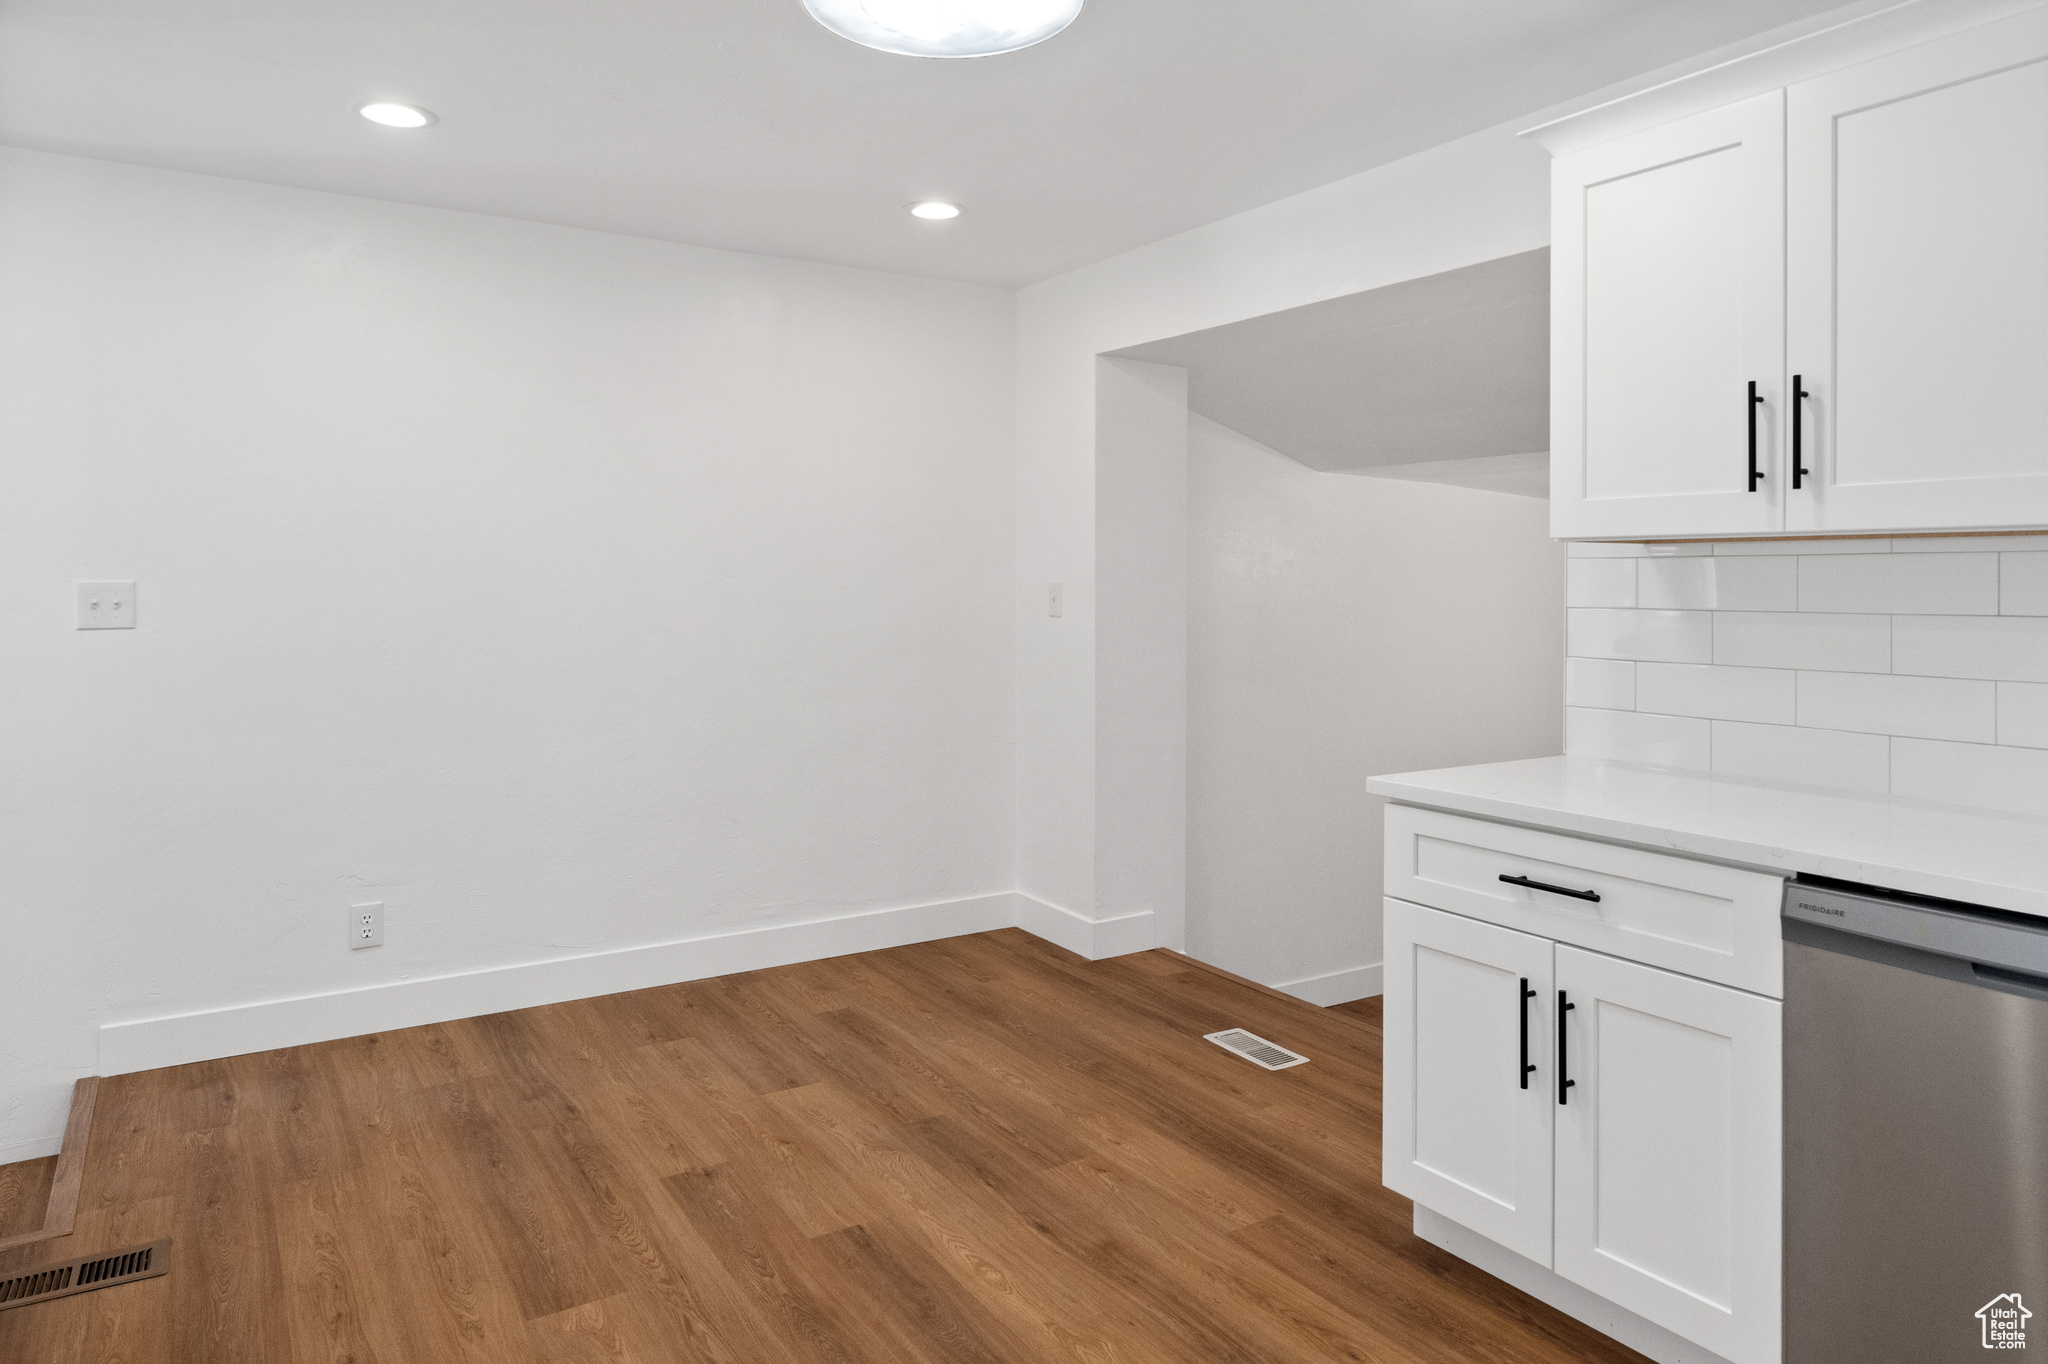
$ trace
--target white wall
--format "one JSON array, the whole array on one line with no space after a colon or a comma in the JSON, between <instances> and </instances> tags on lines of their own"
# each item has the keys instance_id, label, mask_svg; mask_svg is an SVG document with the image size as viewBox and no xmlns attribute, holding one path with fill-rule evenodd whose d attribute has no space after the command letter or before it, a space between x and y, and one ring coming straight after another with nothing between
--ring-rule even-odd
<instances>
[{"instance_id":1,"label":"white wall","mask_svg":"<svg viewBox=\"0 0 2048 1364\"><path fill-rule=\"evenodd\" d=\"M1146 449L1123 447L1115 430L1098 426L1097 355L1108 351L1544 246L1548 236L1548 157L1507 130L1494 130L1025 289L1018 303L1018 853L1021 890L1076 921L1102 923L1174 907L1180 893L1178 875L1156 868L1141 845L1115 836L1129 804L1184 811L1171 765L1148 758L1145 770L1105 770L1097 747L1107 701L1184 732L1184 712L1170 693L1144 698L1098 687L1097 555L1133 532L1155 540L1163 508L1184 515L1170 477L1146 491L1127 467L1152 463ZM1125 580L1123 591L1160 603L1172 600L1182 560L1159 556L1150 589ZM1051 621L1044 612L1044 583L1067 584L1067 616ZM1105 496L1120 508L1147 508L1142 529L1103 515ZM1184 663L1184 656L1153 659L1145 673L1163 679ZM1154 646L1171 647L1164 629L1154 629Z\"/></svg>"},{"instance_id":2,"label":"white wall","mask_svg":"<svg viewBox=\"0 0 2048 1364\"><path fill-rule=\"evenodd\" d=\"M98 1069L101 1025L126 1066L349 1032L746 965L728 943L637 958L622 949L932 904L968 906L897 923L888 933L971 931L1012 916L988 897L1012 888L1013 297L1000 291L12 150L0 161L0 684L0 899L8 944L0 1007L0 1162L53 1149L71 1077ZM73 581L138 578L141 629L75 632ZM346 951L344 907L371 899L389 905L386 947ZM803 956L878 944L867 929L777 949ZM574 970L464 975L565 960ZM312 996L305 1008L216 1011Z\"/></svg>"},{"instance_id":3,"label":"white wall","mask_svg":"<svg viewBox=\"0 0 2048 1364\"><path fill-rule=\"evenodd\" d=\"M1570 753L1762 781L1820 786L2048 817L2048 537L2012 536L1654 545L1572 545L1566 727Z\"/></svg>"},{"instance_id":4,"label":"white wall","mask_svg":"<svg viewBox=\"0 0 2048 1364\"><path fill-rule=\"evenodd\" d=\"M1493 492L1317 472L1197 414L1190 425L1188 725L1188 950L1199 958L1326 1005L1380 992L1383 800L1364 791L1369 775L1547 755L1561 750L1557 676L1562 666L1564 547L1548 538L1546 501Z\"/></svg>"},{"instance_id":5,"label":"white wall","mask_svg":"<svg viewBox=\"0 0 2048 1364\"><path fill-rule=\"evenodd\" d=\"M1124 906L1127 920L1120 935L1134 948L1181 945L1185 940L1186 794L1187 576L1188 372L1180 367L1106 358L1097 361L1097 427L1100 441L1120 454L1100 470L1097 492L1098 544L1096 608L1097 691L1098 893L1102 904ZM1149 927L1133 921L1149 915Z\"/></svg>"}]
</instances>

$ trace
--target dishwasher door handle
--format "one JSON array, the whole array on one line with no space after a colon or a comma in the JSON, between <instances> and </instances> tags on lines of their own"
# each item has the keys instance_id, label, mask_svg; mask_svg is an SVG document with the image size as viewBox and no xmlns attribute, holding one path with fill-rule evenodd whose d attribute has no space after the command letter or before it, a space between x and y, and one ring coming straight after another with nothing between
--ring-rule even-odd
<instances>
[{"instance_id":1,"label":"dishwasher door handle","mask_svg":"<svg viewBox=\"0 0 2048 1364\"><path fill-rule=\"evenodd\" d=\"M1972 962L1972 971L1977 984L2001 992L2038 1000L2048 1001L2048 977L2034 972Z\"/></svg>"}]
</instances>

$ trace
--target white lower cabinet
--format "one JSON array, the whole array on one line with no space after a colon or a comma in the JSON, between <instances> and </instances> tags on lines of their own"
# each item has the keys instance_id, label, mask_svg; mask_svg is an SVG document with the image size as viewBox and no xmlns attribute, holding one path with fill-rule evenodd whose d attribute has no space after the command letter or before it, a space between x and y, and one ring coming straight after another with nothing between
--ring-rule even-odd
<instances>
[{"instance_id":1,"label":"white lower cabinet","mask_svg":"<svg viewBox=\"0 0 2048 1364\"><path fill-rule=\"evenodd\" d=\"M1776 1364L1780 1357L1780 1107L1781 1005L1777 1000L1391 898L1387 902L1383 1180L1386 1186L1736 1364Z\"/></svg>"},{"instance_id":2,"label":"white lower cabinet","mask_svg":"<svg viewBox=\"0 0 2048 1364\"><path fill-rule=\"evenodd\" d=\"M1564 1043L1560 1051L1570 1082L1556 1116L1553 1268L1562 1276L1739 1364L1778 1360L1781 1328L1781 1002L1560 944L1555 949L1555 973Z\"/></svg>"},{"instance_id":3,"label":"white lower cabinet","mask_svg":"<svg viewBox=\"0 0 2048 1364\"><path fill-rule=\"evenodd\" d=\"M1552 1103L1546 1081L1552 1067L1543 1052L1551 1031L1553 944L1544 938L1391 899L1386 902L1386 980L1383 1175L1385 1185L1546 1266L1552 1264Z\"/></svg>"}]
</instances>

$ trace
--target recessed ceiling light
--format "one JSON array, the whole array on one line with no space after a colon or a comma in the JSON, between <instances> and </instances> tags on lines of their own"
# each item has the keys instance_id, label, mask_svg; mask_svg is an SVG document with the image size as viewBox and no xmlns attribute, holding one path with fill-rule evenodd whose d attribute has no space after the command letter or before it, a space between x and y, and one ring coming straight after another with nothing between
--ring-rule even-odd
<instances>
[{"instance_id":1,"label":"recessed ceiling light","mask_svg":"<svg viewBox=\"0 0 2048 1364\"><path fill-rule=\"evenodd\" d=\"M803 0L809 13L831 31L862 45L901 55L947 58L979 57L1013 51L1044 41L1066 28L1082 10L1083 0Z\"/></svg>"},{"instance_id":2,"label":"recessed ceiling light","mask_svg":"<svg viewBox=\"0 0 2048 1364\"><path fill-rule=\"evenodd\" d=\"M957 205L939 201L926 201L911 205L909 210L912 215L921 219L937 221L958 218L963 211Z\"/></svg>"},{"instance_id":3,"label":"recessed ceiling light","mask_svg":"<svg viewBox=\"0 0 2048 1364\"><path fill-rule=\"evenodd\" d=\"M381 125L395 128L412 129L427 126L437 120L430 111L413 106L391 102L373 102L360 107L358 112L364 118Z\"/></svg>"}]
</instances>

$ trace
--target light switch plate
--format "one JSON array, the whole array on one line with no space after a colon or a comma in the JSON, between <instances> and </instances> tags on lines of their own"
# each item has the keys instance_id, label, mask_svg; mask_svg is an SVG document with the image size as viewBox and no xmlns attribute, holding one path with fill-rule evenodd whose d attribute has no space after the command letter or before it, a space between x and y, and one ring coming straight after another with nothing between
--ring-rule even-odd
<instances>
[{"instance_id":1,"label":"light switch plate","mask_svg":"<svg viewBox=\"0 0 2048 1364\"><path fill-rule=\"evenodd\" d=\"M130 629L136 626L135 581L120 582L78 582L78 629Z\"/></svg>"}]
</instances>

